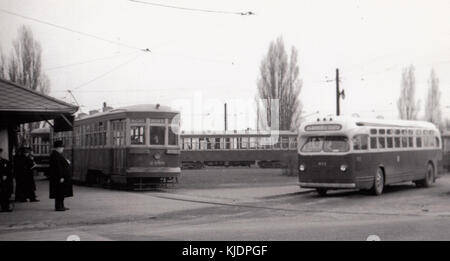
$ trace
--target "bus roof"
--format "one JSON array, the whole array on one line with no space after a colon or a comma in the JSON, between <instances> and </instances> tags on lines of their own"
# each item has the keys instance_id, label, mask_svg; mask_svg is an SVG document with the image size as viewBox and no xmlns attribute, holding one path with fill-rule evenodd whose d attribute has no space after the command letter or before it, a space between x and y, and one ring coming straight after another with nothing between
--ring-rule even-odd
<instances>
[{"instance_id":1,"label":"bus roof","mask_svg":"<svg viewBox=\"0 0 450 261\"><path fill-rule=\"evenodd\" d=\"M105 112L99 112L92 115L85 116L81 118L76 119L79 120L83 120L90 119L103 116L117 114L121 113L136 112L151 112L172 113L177 114L180 112L175 110L168 106L164 106L157 104L142 104L140 105L135 105L117 108L115 109L109 110Z\"/></svg>"},{"instance_id":2,"label":"bus roof","mask_svg":"<svg viewBox=\"0 0 450 261\"><path fill-rule=\"evenodd\" d=\"M330 116L318 118L313 121L309 121L302 123L300 128L300 132L305 132L305 127L309 125L326 125L338 124L342 126L342 131L352 129L359 127L364 127L387 128L411 128L432 129L438 131L437 127L432 123L424 121L395 120L375 119L366 119L354 117L342 116Z\"/></svg>"}]
</instances>

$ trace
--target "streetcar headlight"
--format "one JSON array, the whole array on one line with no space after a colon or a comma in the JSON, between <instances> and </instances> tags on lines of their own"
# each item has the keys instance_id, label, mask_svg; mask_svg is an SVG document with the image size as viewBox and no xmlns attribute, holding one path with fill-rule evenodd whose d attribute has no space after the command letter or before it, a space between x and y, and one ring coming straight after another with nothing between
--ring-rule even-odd
<instances>
[{"instance_id":1,"label":"streetcar headlight","mask_svg":"<svg viewBox=\"0 0 450 261\"><path fill-rule=\"evenodd\" d=\"M348 167L346 164L342 164L340 167L340 170L343 172L347 171Z\"/></svg>"},{"instance_id":2,"label":"streetcar headlight","mask_svg":"<svg viewBox=\"0 0 450 261\"><path fill-rule=\"evenodd\" d=\"M157 154L153 154L155 155L153 156L155 160L160 160L161 159L161 155L159 153L155 153Z\"/></svg>"},{"instance_id":3,"label":"streetcar headlight","mask_svg":"<svg viewBox=\"0 0 450 261\"><path fill-rule=\"evenodd\" d=\"M303 172L304 170L305 172L305 168L306 169L304 164L300 164L299 169L299 170Z\"/></svg>"}]
</instances>

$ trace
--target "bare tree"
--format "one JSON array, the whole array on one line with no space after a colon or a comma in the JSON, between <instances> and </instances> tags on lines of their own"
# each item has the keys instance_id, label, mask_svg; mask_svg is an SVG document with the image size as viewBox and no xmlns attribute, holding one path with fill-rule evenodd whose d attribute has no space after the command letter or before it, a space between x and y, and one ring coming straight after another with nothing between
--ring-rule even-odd
<instances>
[{"instance_id":1,"label":"bare tree","mask_svg":"<svg viewBox=\"0 0 450 261\"><path fill-rule=\"evenodd\" d=\"M432 69L428 83L429 83L428 95L427 98L425 108L425 120L431 122L437 126L437 127L442 128L442 117L441 106L440 102L441 94L439 87L439 80L436 75L434 69Z\"/></svg>"},{"instance_id":2,"label":"bare tree","mask_svg":"<svg viewBox=\"0 0 450 261\"><path fill-rule=\"evenodd\" d=\"M18 37L13 42L13 49L9 58L8 69L8 74L9 80L34 90L40 91L46 94L50 91L50 83L49 79L42 71L42 49L40 43L36 41L30 28L26 26L22 26L18 31Z\"/></svg>"},{"instance_id":3,"label":"bare tree","mask_svg":"<svg viewBox=\"0 0 450 261\"><path fill-rule=\"evenodd\" d=\"M23 86L42 93L47 94L50 92L50 81L47 75L42 70L42 49L40 43L36 40L35 40L31 29L25 25L19 28L17 38L12 43L13 48L10 53L10 55L7 60L1 51L0 54L0 76ZM29 136L32 130L39 127L39 123L31 123L29 124L23 124L20 126L19 141L20 145L30 145L30 140Z\"/></svg>"},{"instance_id":4,"label":"bare tree","mask_svg":"<svg viewBox=\"0 0 450 261\"><path fill-rule=\"evenodd\" d=\"M415 81L415 70L413 65L411 65L407 68L404 68L402 75L402 84L401 93L399 98L397 102L397 106L399 113L400 119L407 120L416 120L417 118L418 112L420 108L420 101L415 101L416 82Z\"/></svg>"},{"instance_id":5,"label":"bare tree","mask_svg":"<svg viewBox=\"0 0 450 261\"><path fill-rule=\"evenodd\" d=\"M258 98L264 100L263 106L258 106L258 129L261 120L266 120L261 117L267 117L267 121L268 126L272 126L272 122L273 118L271 109L274 103L277 98L279 102L279 130L294 130L299 127L300 121L300 115L302 107L299 96L303 82L299 78L299 70L297 58L298 53L295 47L292 47L290 57L287 55L282 37L278 37L275 41L270 43L269 49L267 54L263 59L260 66L260 75L257 82L258 94Z\"/></svg>"},{"instance_id":6,"label":"bare tree","mask_svg":"<svg viewBox=\"0 0 450 261\"><path fill-rule=\"evenodd\" d=\"M445 123L445 127L444 127L446 131L450 131L450 118L446 118Z\"/></svg>"},{"instance_id":7,"label":"bare tree","mask_svg":"<svg viewBox=\"0 0 450 261\"><path fill-rule=\"evenodd\" d=\"M1 47L0 45L0 78L6 79L7 69L7 61L6 56L5 56Z\"/></svg>"}]
</instances>

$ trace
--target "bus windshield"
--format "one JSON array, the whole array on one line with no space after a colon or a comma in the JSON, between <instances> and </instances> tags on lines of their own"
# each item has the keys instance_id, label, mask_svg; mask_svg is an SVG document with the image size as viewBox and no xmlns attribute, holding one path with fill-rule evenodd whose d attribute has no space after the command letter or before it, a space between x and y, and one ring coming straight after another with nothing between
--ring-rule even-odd
<instances>
[{"instance_id":1,"label":"bus windshield","mask_svg":"<svg viewBox=\"0 0 450 261\"><path fill-rule=\"evenodd\" d=\"M349 145L348 138L343 136L314 136L312 137L308 137L301 149L302 152L345 152L349 151Z\"/></svg>"}]
</instances>

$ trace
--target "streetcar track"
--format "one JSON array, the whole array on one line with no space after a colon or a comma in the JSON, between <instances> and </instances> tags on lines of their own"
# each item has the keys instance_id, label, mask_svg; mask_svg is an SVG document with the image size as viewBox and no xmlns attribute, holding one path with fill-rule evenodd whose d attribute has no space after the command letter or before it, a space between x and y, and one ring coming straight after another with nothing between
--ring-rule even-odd
<instances>
[{"instance_id":1,"label":"streetcar track","mask_svg":"<svg viewBox=\"0 0 450 261\"><path fill-rule=\"evenodd\" d=\"M426 215L414 213L384 213L376 212L354 211L342 211L334 210L312 209L297 209L285 208L262 206L245 204L241 203L231 203L217 202L205 200L196 199L176 198L168 196L156 195L146 195L149 196L164 199L204 204L220 206L233 207L247 208L256 209L270 210L279 211L307 213L326 213L333 214L356 215L384 216L410 217L417 217L430 216Z\"/></svg>"}]
</instances>

